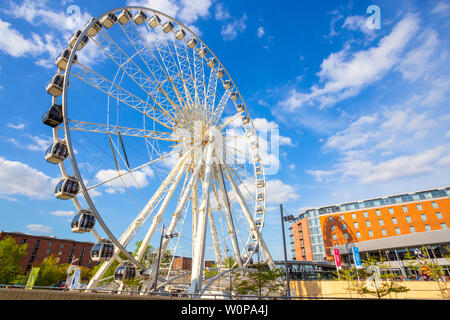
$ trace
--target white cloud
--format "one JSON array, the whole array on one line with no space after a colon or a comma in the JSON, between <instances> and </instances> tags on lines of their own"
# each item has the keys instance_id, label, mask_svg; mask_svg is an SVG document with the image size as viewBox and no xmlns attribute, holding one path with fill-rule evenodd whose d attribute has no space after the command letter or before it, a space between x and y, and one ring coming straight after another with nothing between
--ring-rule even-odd
<instances>
[{"instance_id":1,"label":"white cloud","mask_svg":"<svg viewBox=\"0 0 450 320\"><path fill-rule=\"evenodd\" d=\"M290 91L290 96L279 104L284 107L290 112L305 105L318 103L320 107L324 107L332 105L339 101L356 95L366 86L383 78L389 70L399 63L402 54L407 44L414 36L418 29L418 19L414 15L409 15L404 18L395 26L390 34L381 39L377 46L368 49L355 52L351 52L349 44L339 52L333 53L321 63L321 69L318 74L321 83L325 84L320 88L316 83L311 87L309 93L301 93L294 89Z\"/></svg>"},{"instance_id":2,"label":"white cloud","mask_svg":"<svg viewBox=\"0 0 450 320\"><path fill-rule=\"evenodd\" d=\"M221 4L220 2L216 5L215 10L215 19L221 21L226 20L230 18L230 15L228 11L224 6L222 2Z\"/></svg>"},{"instance_id":3,"label":"white cloud","mask_svg":"<svg viewBox=\"0 0 450 320\"><path fill-rule=\"evenodd\" d=\"M7 126L7 127L17 130L21 130L25 128L25 124L21 123L17 124L8 123Z\"/></svg>"},{"instance_id":4,"label":"white cloud","mask_svg":"<svg viewBox=\"0 0 450 320\"><path fill-rule=\"evenodd\" d=\"M56 210L58 211L53 211L49 213L56 216L74 216L75 214L75 212L74 211L70 211Z\"/></svg>"},{"instance_id":5,"label":"white cloud","mask_svg":"<svg viewBox=\"0 0 450 320\"><path fill-rule=\"evenodd\" d=\"M261 26L257 29L257 37L260 38L265 34L264 28L265 27Z\"/></svg>"},{"instance_id":6,"label":"white cloud","mask_svg":"<svg viewBox=\"0 0 450 320\"><path fill-rule=\"evenodd\" d=\"M55 181L43 173L23 163L16 161L10 161L0 156L0 195L8 196L13 195L20 195L35 199L46 199L50 198L55 186Z\"/></svg>"},{"instance_id":7,"label":"white cloud","mask_svg":"<svg viewBox=\"0 0 450 320\"><path fill-rule=\"evenodd\" d=\"M285 183L278 179L274 179L270 180L266 180L266 205L272 205L285 203L300 198L296 191L294 187L290 185ZM256 191L256 186L254 180L245 180L239 187L240 190L243 196L250 201L252 201L255 199ZM236 202L236 197L232 191L229 198Z\"/></svg>"},{"instance_id":8,"label":"white cloud","mask_svg":"<svg viewBox=\"0 0 450 320\"><path fill-rule=\"evenodd\" d=\"M364 33L368 38L369 40L375 38L376 34L376 29L369 29L367 26L367 16L348 16L345 20L343 25L342 26L343 29L346 29L354 31L360 31Z\"/></svg>"},{"instance_id":9,"label":"white cloud","mask_svg":"<svg viewBox=\"0 0 450 320\"><path fill-rule=\"evenodd\" d=\"M436 5L432 10L431 12L435 14L443 14L448 15L450 12L450 3L449 3L446 1L441 1L436 4Z\"/></svg>"},{"instance_id":10,"label":"white cloud","mask_svg":"<svg viewBox=\"0 0 450 320\"><path fill-rule=\"evenodd\" d=\"M222 35L224 41L230 41L236 39L239 33L243 33L246 29L246 24L247 16L245 12L242 17L240 19L236 20L236 19L224 24L222 27L221 31L221 35Z\"/></svg>"},{"instance_id":11,"label":"white cloud","mask_svg":"<svg viewBox=\"0 0 450 320\"><path fill-rule=\"evenodd\" d=\"M127 188L142 188L146 187L149 183L148 178L154 178L154 171L147 167L145 167L140 170L127 174L119 178L113 180L105 184L108 188L105 189L105 192L112 194L119 193L123 194ZM97 182L102 182L117 176L117 170L111 169L102 169L97 172L95 176ZM92 190L90 192L90 196L98 196L95 193L91 194ZM121 174L127 173L125 170L120 170Z\"/></svg>"},{"instance_id":12,"label":"white cloud","mask_svg":"<svg viewBox=\"0 0 450 320\"><path fill-rule=\"evenodd\" d=\"M33 232L41 233L44 234L48 234L52 233L52 229L51 227L40 224L29 224L25 227Z\"/></svg>"}]
</instances>

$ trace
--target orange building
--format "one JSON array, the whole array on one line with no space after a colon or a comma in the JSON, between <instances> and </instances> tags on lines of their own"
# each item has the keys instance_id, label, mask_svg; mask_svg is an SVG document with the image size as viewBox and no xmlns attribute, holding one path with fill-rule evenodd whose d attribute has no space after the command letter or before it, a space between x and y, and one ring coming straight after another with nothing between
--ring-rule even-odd
<instances>
[{"instance_id":1,"label":"orange building","mask_svg":"<svg viewBox=\"0 0 450 320\"><path fill-rule=\"evenodd\" d=\"M299 215L291 226L291 243L296 260L327 261L334 262L333 248L341 248L349 244L364 243L372 244L373 250L377 239L386 239L383 243L385 247L387 239L392 239L392 248L395 248L396 237L402 240L404 235L409 235L409 244L414 238L414 234L425 232L433 235L433 243L436 243L435 234L447 239L439 239L439 244L450 243L448 232L432 232L439 230L447 229L450 224L450 187L436 189L420 191L412 193L397 195L329 206L309 209ZM316 229L320 224L320 232ZM420 247L421 242L414 245ZM311 226L312 221L315 225Z\"/></svg>"}]
</instances>

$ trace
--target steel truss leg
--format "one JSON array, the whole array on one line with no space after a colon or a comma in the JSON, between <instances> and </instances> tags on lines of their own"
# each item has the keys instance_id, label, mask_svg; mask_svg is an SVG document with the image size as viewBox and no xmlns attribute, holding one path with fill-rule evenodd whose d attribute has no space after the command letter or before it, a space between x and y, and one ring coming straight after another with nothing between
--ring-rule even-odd
<instances>
[{"instance_id":1,"label":"steel truss leg","mask_svg":"<svg viewBox=\"0 0 450 320\"><path fill-rule=\"evenodd\" d=\"M201 288L203 275L204 259L207 225L207 221L209 206L210 188L211 184L213 161L214 144L210 142L207 148L207 154L203 184L203 191L202 200L198 214L198 220L196 237L194 246L195 246L193 259L192 260L192 265L191 284L188 290L188 293L193 294L198 293Z\"/></svg>"},{"instance_id":2,"label":"steel truss leg","mask_svg":"<svg viewBox=\"0 0 450 320\"><path fill-rule=\"evenodd\" d=\"M235 181L230 170L226 164L224 164L223 167L225 174L231 185L235 194L236 194L238 202L246 218L251 230L251 233L255 235L259 245L268 264L269 268L273 270L276 268L274 262L266 245L257 227L243 196L240 191L238 186Z\"/></svg>"}]
</instances>

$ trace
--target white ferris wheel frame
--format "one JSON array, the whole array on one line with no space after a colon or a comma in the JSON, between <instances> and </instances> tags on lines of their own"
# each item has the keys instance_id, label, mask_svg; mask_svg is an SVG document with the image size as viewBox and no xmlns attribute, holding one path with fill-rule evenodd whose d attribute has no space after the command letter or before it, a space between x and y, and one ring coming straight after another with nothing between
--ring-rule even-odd
<instances>
[{"instance_id":1,"label":"white ferris wheel frame","mask_svg":"<svg viewBox=\"0 0 450 320\"><path fill-rule=\"evenodd\" d=\"M274 270L275 264L261 234L264 223L265 211L265 181L264 168L260 155L258 137L244 100L237 87L226 69L210 48L192 31L177 20L159 11L139 6L126 6L112 9L102 14L86 25L79 36L70 53L64 74L64 78L62 94L62 109L65 140L74 175L78 181L83 197L101 227L114 245L114 255L109 261L105 261L89 283L88 288L95 287L104 273L110 266L114 260L121 261L118 255L120 251L138 268L147 272L154 272L154 268L148 269L139 262L148 243L160 221L177 183L173 183L158 212L154 217L152 224L137 254L133 257L125 248L135 234L136 230L142 226L149 211L172 180L179 180L182 174L177 172L182 167L190 152L186 152L143 209L118 240L111 232L94 205L79 170L72 145L70 131L74 120L69 120L67 108L69 78L72 65L76 52L81 41L91 27L104 16L124 10L143 10L163 17L175 23L195 38L216 60L227 76L242 102L249 121L243 125L248 139L251 134L256 141L258 147L252 153L259 156L259 161L252 159L255 172L258 162L260 167L258 176L263 178L264 185L261 189L263 200L255 199L255 211L253 215L233 176L232 172L227 164L219 164L217 169L213 157L214 144L210 142L204 150L206 155L205 176L203 183L203 198L200 204L200 210L196 212L198 221L193 222L193 228L197 229L195 239L193 233L193 249L191 281L188 293L199 293L202 289L202 279L205 256L206 227L209 213L209 196L212 191L210 184L214 176L219 183L218 189L219 197L223 200L227 226L235 255L240 268L245 267L249 262L254 253L260 248L270 268ZM250 235L242 251L238 247L231 215L230 200L227 193L224 178L228 180L251 230ZM198 161L190 178L187 188L185 188L174 214L168 230L169 234L173 231L188 198L192 191L193 185L200 181L198 175L202 161ZM254 219L258 207L262 208L262 214L259 214L261 225L257 226ZM59 167L63 177L68 177L64 162L60 162ZM58 126L53 129L53 141L59 141ZM76 196L72 199L78 211L83 210ZM101 238L96 229L90 230L98 242ZM246 253L250 243L255 244L254 248ZM52 96L52 103L56 105L58 97ZM165 238L162 247L166 247L169 240ZM58 74L62 74L64 70L58 69ZM132 18L129 23L134 23ZM198 229L203 231L198 233Z\"/></svg>"}]
</instances>

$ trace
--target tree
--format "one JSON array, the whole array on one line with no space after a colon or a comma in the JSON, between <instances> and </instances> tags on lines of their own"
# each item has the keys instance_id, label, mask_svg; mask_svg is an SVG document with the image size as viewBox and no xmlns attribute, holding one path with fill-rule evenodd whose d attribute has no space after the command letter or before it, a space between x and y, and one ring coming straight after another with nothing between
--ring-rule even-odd
<instances>
[{"instance_id":1,"label":"tree","mask_svg":"<svg viewBox=\"0 0 450 320\"><path fill-rule=\"evenodd\" d=\"M285 286L280 280L284 276L284 271L280 268L273 270L269 269L266 263L257 263L256 266L256 270L248 272L242 273L238 272L236 275L234 287L234 292L239 295L244 295L267 296L274 292L279 291Z\"/></svg>"},{"instance_id":2,"label":"tree","mask_svg":"<svg viewBox=\"0 0 450 320\"><path fill-rule=\"evenodd\" d=\"M361 288L361 284L358 278L362 276L362 272L358 269L354 268L349 268L351 269L342 269L338 272L334 272L335 277L333 278L336 280L343 281L347 281L347 289L350 294L350 298L352 291L360 292Z\"/></svg>"},{"instance_id":3,"label":"tree","mask_svg":"<svg viewBox=\"0 0 450 320\"><path fill-rule=\"evenodd\" d=\"M35 284L37 286L50 286L54 284L59 281L62 281L66 279L66 272L67 268L62 265L57 265L57 259L54 255L50 255L43 260L39 266L40 269Z\"/></svg>"},{"instance_id":4,"label":"tree","mask_svg":"<svg viewBox=\"0 0 450 320\"><path fill-rule=\"evenodd\" d=\"M407 287L401 285L394 281L395 274L388 273L386 270L389 266L384 263L385 261L380 251L379 259L372 256L368 256L366 260L362 260L363 265L365 274L367 278L365 282L361 284L361 285L357 290L359 293L364 294L374 295L380 299L383 297L392 293L400 293L410 291Z\"/></svg>"},{"instance_id":5,"label":"tree","mask_svg":"<svg viewBox=\"0 0 450 320\"><path fill-rule=\"evenodd\" d=\"M22 257L26 255L27 248L27 244L18 245L14 239L10 237L6 237L4 240L0 241L0 284L11 284L16 283L21 280L21 274L22 269L19 263Z\"/></svg>"}]
</instances>

